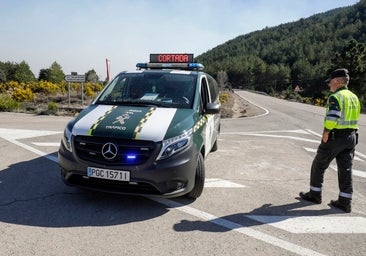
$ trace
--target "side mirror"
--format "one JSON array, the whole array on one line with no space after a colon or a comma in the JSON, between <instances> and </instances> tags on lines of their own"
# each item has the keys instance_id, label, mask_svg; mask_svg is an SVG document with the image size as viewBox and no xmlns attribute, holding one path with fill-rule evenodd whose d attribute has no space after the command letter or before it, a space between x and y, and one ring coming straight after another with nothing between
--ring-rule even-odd
<instances>
[{"instance_id":1,"label":"side mirror","mask_svg":"<svg viewBox=\"0 0 366 256\"><path fill-rule=\"evenodd\" d=\"M220 112L220 104L218 103L207 103L205 107L205 114L219 114Z\"/></svg>"}]
</instances>

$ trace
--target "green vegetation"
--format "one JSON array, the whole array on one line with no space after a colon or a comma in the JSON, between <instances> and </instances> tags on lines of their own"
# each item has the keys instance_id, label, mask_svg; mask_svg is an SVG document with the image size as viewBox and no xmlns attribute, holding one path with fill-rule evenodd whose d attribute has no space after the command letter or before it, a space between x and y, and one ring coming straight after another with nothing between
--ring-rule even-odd
<instances>
[{"instance_id":1,"label":"green vegetation","mask_svg":"<svg viewBox=\"0 0 366 256\"><path fill-rule=\"evenodd\" d=\"M13 99L9 96L5 94L0 94L0 111L12 111L18 108L19 108L20 104L15 100Z\"/></svg>"},{"instance_id":2,"label":"green vegetation","mask_svg":"<svg viewBox=\"0 0 366 256\"><path fill-rule=\"evenodd\" d=\"M356 5L336 9L295 22L289 23L240 36L214 48L197 57L196 60L205 64L206 71L217 78L223 76L223 72L227 73L228 82L227 86L234 88L241 88L261 91L277 97L290 98L319 105L327 94L327 88L324 82L327 75L332 70L340 67L349 69L351 76L350 88L358 94L365 107L366 103L366 43L366 0L361 0ZM294 89L298 86L299 90L295 93Z\"/></svg>"},{"instance_id":3,"label":"green vegetation","mask_svg":"<svg viewBox=\"0 0 366 256\"><path fill-rule=\"evenodd\" d=\"M19 64L8 62L0 62L0 111L31 111L42 114L57 114L60 108L69 108L69 102L78 108L82 108L81 103L86 99L86 103L90 102L103 87L103 82L98 81L99 79L94 70L91 70L86 73L86 81L82 87L81 83L72 83L68 84L64 79L65 75L60 65L55 61L48 69L41 69L37 81L30 69L29 65L24 61Z\"/></svg>"},{"instance_id":4,"label":"green vegetation","mask_svg":"<svg viewBox=\"0 0 366 256\"><path fill-rule=\"evenodd\" d=\"M48 103L47 112L45 113L49 114L56 115L58 111L58 108L57 103L53 102L50 102Z\"/></svg>"}]
</instances>

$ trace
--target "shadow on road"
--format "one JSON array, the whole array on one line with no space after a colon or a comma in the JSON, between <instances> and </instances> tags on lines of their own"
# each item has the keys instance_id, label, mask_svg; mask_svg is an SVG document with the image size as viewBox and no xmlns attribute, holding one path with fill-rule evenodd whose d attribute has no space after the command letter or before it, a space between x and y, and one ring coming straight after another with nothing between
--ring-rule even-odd
<instances>
[{"instance_id":1,"label":"shadow on road","mask_svg":"<svg viewBox=\"0 0 366 256\"><path fill-rule=\"evenodd\" d=\"M0 171L0 222L23 225L47 227L66 227L89 226L108 226L141 221L158 217L169 211L157 203L143 197L131 196L124 196L102 193L98 193L65 186L61 179L58 165L42 157L32 160L14 164L5 169ZM54 152L53 156L57 156Z\"/></svg>"},{"instance_id":2,"label":"shadow on road","mask_svg":"<svg viewBox=\"0 0 366 256\"><path fill-rule=\"evenodd\" d=\"M311 203L305 201L301 201L297 198L295 199L300 201L289 204L276 206L271 204L265 204L258 208L246 213L239 213L220 217L216 219L205 221L194 221L182 220L181 222L174 225L174 231L183 232L198 230L208 232L226 232L236 228L250 227L273 223L296 217L305 216L325 216L340 213L335 210L330 208L321 210L309 210L301 209L302 207L309 206ZM257 218L261 219L262 215L267 222L265 223L255 220Z\"/></svg>"}]
</instances>

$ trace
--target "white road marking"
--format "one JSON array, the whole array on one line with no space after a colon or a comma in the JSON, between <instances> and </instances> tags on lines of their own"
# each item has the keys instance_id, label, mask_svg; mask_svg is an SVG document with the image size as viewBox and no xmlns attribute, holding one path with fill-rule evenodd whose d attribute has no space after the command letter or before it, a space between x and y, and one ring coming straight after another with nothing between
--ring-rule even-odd
<instances>
[{"instance_id":1,"label":"white road marking","mask_svg":"<svg viewBox=\"0 0 366 256\"><path fill-rule=\"evenodd\" d=\"M361 153L357 151L355 151L355 155L359 155L358 156L366 159L366 155Z\"/></svg>"},{"instance_id":2,"label":"white road marking","mask_svg":"<svg viewBox=\"0 0 366 256\"><path fill-rule=\"evenodd\" d=\"M317 151L317 149L312 148L302 147L307 151L312 153L316 153Z\"/></svg>"},{"instance_id":3,"label":"white road marking","mask_svg":"<svg viewBox=\"0 0 366 256\"><path fill-rule=\"evenodd\" d=\"M322 135L318 133L316 133L316 132L309 129L306 129L304 130L311 134L320 138L322 137Z\"/></svg>"},{"instance_id":4,"label":"white road marking","mask_svg":"<svg viewBox=\"0 0 366 256\"><path fill-rule=\"evenodd\" d=\"M9 139L5 139L12 143L21 147L23 147L22 148L34 153L35 154L46 158L56 163L58 163L58 158L53 156L49 154L34 148L23 143L19 142L15 140Z\"/></svg>"},{"instance_id":5,"label":"white road marking","mask_svg":"<svg viewBox=\"0 0 366 256\"><path fill-rule=\"evenodd\" d=\"M17 129L10 129L0 128L0 137L7 139L13 140L31 138L35 137L44 136L57 134L61 134L64 132L56 131L49 131L37 130Z\"/></svg>"},{"instance_id":6,"label":"white road marking","mask_svg":"<svg viewBox=\"0 0 366 256\"><path fill-rule=\"evenodd\" d=\"M58 147L60 146L60 142L56 143L52 142L32 142L33 145L44 147Z\"/></svg>"},{"instance_id":7,"label":"white road marking","mask_svg":"<svg viewBox=\"0 0 366 256\"><path fill-rule=\"evenodd\" d=\"M295 130L282 130L266 131L257 131L253 133L259 134L274 133L291 133L304 134L308 134L310 133L306 130L302 129L299 129Z\"/></svg>"},{"instance_id":8,"label":"white road marking","mask_svg":"<svg viewBox=\"0 0 366 256\"><path fill-rule=\"evenodd\" d=\"M348 216L342 217L314 216L273 216L251 215L246 215L246 217L265 224L268 224L277 228L293 233L316 233L339 234L337 233L346 234L366 234L366 218L362 217L350 217Z\"/></svg>"},{"instance_id":9,"label":"white road marking","mask_svg":"<svg viewBox=\"0 0 366 256\"><path fill-rule=\"evenodd\" d=\"M285 138L294 140L310 142L315 143L319 143L319 141L317 140L308 139L299 137L289 136L282 135L264 134L256 132L222 132L219 134L224 134L222 135L229 134L242 135L251 136L264 137L281 138Z\"/></svg>"},{"instance_id":10,"label":"white road marking","mask_svg":"<svg viewBox=\"0 0 366 256\"><path fill-rule=\"evenodd\" d=\"M288 251L295 253L299 255L324 255L322 254L307 248L294 244L271 235L266 234L256 230L236 223L199 210L186 205L181 204L171 200L167 199L152 197L147 197L149 199L164 205L168 207L188 214L223 227L235 232L241 233L242 234L264 242L281 248Z\"/></svg>"},{"instance_id":11,"label":"white road marking","mask_svg":"<svg viewBox=\"0 0 366 256\"><path fill-rule=\"evenodd\" d=\"M10 142L23 148L36 154L37 155L44 157L52 161L57 163L58 161L57 157L55 157L49 154L34 148L26 144L17 141L17 139L21 139L37 137L42 136L58 134L63 133L61 132L52 131L34 130L12 129L6 129L0 128L0 137Z\"/></svg>"},{"instance_id":12,"label":"white road marking","mask_svg":"<svg viewBox=\"0 0 366 256\"><path fill-rule=\"evenodd\" d=\"M241 188L246 187L246 186L232 182L225 180L214 178L209 179L209 178L205 180L205 184L204 186L208 188L208 187L215 188Z\"/></svg>"}]
</instances>

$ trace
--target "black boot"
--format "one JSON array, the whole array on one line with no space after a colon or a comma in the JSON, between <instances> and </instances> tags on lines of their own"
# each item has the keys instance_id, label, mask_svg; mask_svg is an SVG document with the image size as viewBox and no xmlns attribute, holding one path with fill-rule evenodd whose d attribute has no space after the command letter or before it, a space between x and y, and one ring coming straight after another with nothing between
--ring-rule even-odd
<instances>
[{"instance_id":1,"label":"black boot","mask_svg":"<svg viewBox=\"0 0 366 256\"><path fill-rule=\"evenodd\" d=\"M331 200L330 203L330 205L339 209L347 213L350 213L351 211L351 203L349 202L343 202L339 200Z\"/></svg>"},{"instance_id":2,"label":"black boot","mask_svg":"<svg viewBox=\"0 0 366 256\"><path fill-rule=\"evenodd\" d=\"M300 192L299 195L302 199L316 204L321 204L322 200L321 195L320 193L316 193L316 194L310 191L308 192Z\"/></svg>"}]
</instances>

